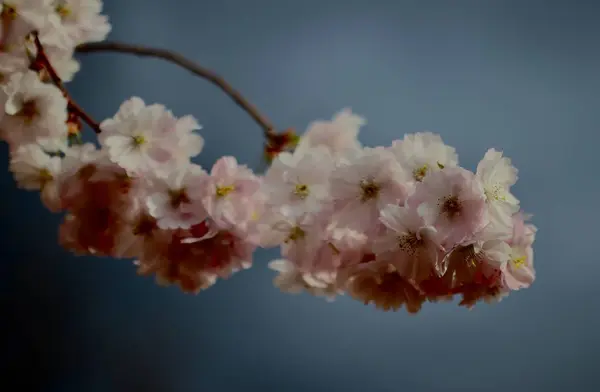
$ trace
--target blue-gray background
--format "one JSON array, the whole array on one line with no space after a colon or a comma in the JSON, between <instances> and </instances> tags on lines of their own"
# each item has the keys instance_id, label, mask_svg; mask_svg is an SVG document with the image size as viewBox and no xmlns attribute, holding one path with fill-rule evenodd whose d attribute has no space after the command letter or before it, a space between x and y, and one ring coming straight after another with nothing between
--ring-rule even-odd
<instances>
[{"instance_id":1,"label":"blue-gray background","mask_svg":"<svg viewBox=\"0 0 600 392\"><path fill-rule=\"evenodd\" d=\"M370 1L330 0L278 1L109 0L104 3L114 26L111 39L171 48L221 73L281 128L293 126L301 131L313 119L326 118L345 106L369 118L360 139L368 145L386 144L408 132L432 130L458 149L462 165L473 169L488 147L503 149L519 168L521 181L514 190L540 229L535 247L538 280L531 289L514 294L497 306L480 306L470 312L450 304L427 305L416 318L401 313L383 313L344 298L333 305L308 296L287 296L274 289L266 263L274 253L258 252L254 269L219 284L198 296L187 296L174 289L158 288L151 279L138 278L128 261L73 257L55 243L60 218L45 211L35 194L17 190L6 169L7 149L3 146L0 267L2 368L21 390L49 391L186 392L274 391L278 392L365 391L523 391L598 390L597 372L600 331L597 239L600 102L600 6L595 1ZM207 147L198 162L209 167L219 156L230 153L254 168L260 168L261 140L259 127L215 87L164 61L99 54L82 57L82 70L70 88L80 103L99 119L113 115L122 100L134 95L170 106L177 115L194 114L203 125Z\"/></svg>"}]
</instances>

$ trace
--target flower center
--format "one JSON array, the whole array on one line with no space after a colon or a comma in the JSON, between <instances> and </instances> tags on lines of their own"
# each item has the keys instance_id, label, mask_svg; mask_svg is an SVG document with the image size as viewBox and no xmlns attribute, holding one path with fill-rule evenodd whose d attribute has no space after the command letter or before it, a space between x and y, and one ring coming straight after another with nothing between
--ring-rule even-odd
<instances>
[{"instance_id":1,"label":"flower center","mask_svg":"<svg viewBox=\"0 0 600 392\"><path fill-rule=\"evenodd\" d=\"M413 176L416 181L421 182L427 173L429 169L428 165L426 164L418 168L413 171Z\"/></svg>"},{"instance_id":2,"label":"flower center","mask_svg":"<svg viewBox=\"0 0 600 392\"><path fill-rule=\"evenodd\" d=\"M71 10L67 5L63 4L60 4L55 7L56 14L57 13L62 19L66 18L71 15Z\"/></svg>"},{"instance_id":3,"label":"flower center","mask_svg":"<svg viewBox=\"0 0 600 392\"><path fill-rule=\"evenodd\" d=\"M132 140L134 147L139 147L144 144L146 143L146 138L142 135L137 135L132 137Z\"/></svg>"},{"instance_id":4,"label":"flower center","mask_svg":"<svg viewBox=\"0 0 600 392\"><path fill-rule=\"evenodd\" d=\"M423 245L423 240L418 238L415 233L408 233L398 237L398 248L410 255L414 255L417 249Z\"/></svg>"},{"instance_id":5,"label":"flower center","mask_svg":"<svg viewBox=\"0 0 600 392\"><path fill-rule=\"evenodd\" d=\"M488 201L506 201L506 197L503 194L503 189L504 188L499 185L495 185L490 187L486 187L484 190L485 195Z\"/></svg>"},{"instance_id":6,"label":"flower center","mask_svg":"<svg viewBox=\"0 0 600 392\"><path fill-rule=\"evenodd\" d=\"M460 215L462 208L460 201L457 196L449 196L444 199L441 210L442 213L446 214L449 219L452 219Z\"/></svg>"},{"instance_id":7,"label":"flower center","mask_svg":"<svg viewBox=\"0 0 600 392\"><path fill-rule=\"evenodd\" d=\"M372 180L361 180L360 187L362 192L361 197L361 201L364 202L377 198L381 189L381 187Z\"/></svg>"},{"instance_id":8,"label":"flower center","mask_svg":"<svg viewBox=\"0 0 600 392\"><path fill-rule=\"evenodd\" d=\"M29 125L39 114L36 102L34 100L30 100L23 103L21 109L15 115L22 118L25 123Z\"/></svg>"},{"instance_id":9,"label":"flower center","mask_svg":"<svg viewBox=\"0 0 600 392\"><path fill-rule=\"evenodd\" d=\"M306 234L304 230L297 226L296 226L291 229L291 230L285 242L290 242L290 241L294 242L299 240L305 237Z\"/></svg>"},{"instance_id":10,"label":"flower center","mask_svg":"<svg viewBox=\"0 0 600 392\"><path fill-rule=\"evenodd\" d=\"M171 207L175 209L179 208L182 204L186 204L191 202L187 194L185 189L180 189L178 190L169 190L170 203Z\"/></svg>"},{"instance_id":11,"label":"flower center","mask_svg":"<svg viewBox=\"0 0 600 392\"><path fill-rule=\"evenodd\" d=\"M294 194L300 198L301 199L302 199L306 198L309 194L309 187L305 184L297 184L295 187Z\"/></svg>"},{"instance_id":12,"label":"flower center","mask_svg":"<svg viewBox=\"0 0 600 392\"><path fill-rule=\"evenodd\" d=\"M217 186L216 189L216 196L220 198L226 196L236 189L235 188L235 187L230 185L228 186Z\"/></svg>"},{"instance_id":13,"label":"flower center","mask_svg":"<svg viewBox=\"0 0 600 392\"><path fill-rule=\"evenodd\" d=\"M515 268L518 268L516 269L523 267L525 264L527 259L526 256L521 256L523 257L519 257L512 260L512 262Z\"/></svg>"}]
</instances>

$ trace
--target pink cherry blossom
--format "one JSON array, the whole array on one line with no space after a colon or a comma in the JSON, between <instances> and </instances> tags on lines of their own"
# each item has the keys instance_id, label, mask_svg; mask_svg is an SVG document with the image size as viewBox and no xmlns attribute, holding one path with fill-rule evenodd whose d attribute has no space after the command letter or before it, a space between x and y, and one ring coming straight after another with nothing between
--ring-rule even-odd
<instances>
[{"instance_id":1,"label":"pink cherry blossom","mask_svg":"<svg viewBox=\"0 0 600 392\"><path fill-rule=\"evenodd\" d=\"M190 243L183 240L193 234L185 231L179 231L170 235L164 235L162 243L148 243L148 252L144 252L136 262L139 274L146 275L155 274L159 283L166 285L171 284L178 284L185 292L196 293L213 285L218 278L226 278L238 271L249 268L252 263L252 254L257 246L248 243L226 231L220 232L206 240Z\"/></svg>"},{"instance_id":2,"label":"pink cherry blossom","mask_svg":"<svg viewBox=\"0 0 600 392\"><path fill-rule=\"evenodd\" d=\"M503 157L503 153L499 152L494 149L490 149L486 153L482 160L478 163L476 175L483 187L487 202L491 220L508 228L512 227L512 216L519 211L519 201L510 191L510 187L516 183L518 170L511 163L509 158Z\"/></svg>"},{"instance_id":3,"label":"pink cherry blossom","mask_svg":"<svg viewBox=\"0 0 600 392\"><path fill-rule=\"evenodd\" d=\"M394 265L383 261L372 261L372 262L361 264L354 268L350 276L345 282L344 286L348 293L354 298L366 304L372 303L378 308L386 311L391 310L397 310L404 306L409 313L417 313L421 308L425 298L418 288L400 273Z\"/></svg>"},{"instance_id":4,"label":"pink cherry blossom","mask_svg":"<svg viewBox=\"0 0 600 392\"><path fill-rule=\"evenodd\" d=\"M319 248L322 243L322 239L325 228L325 221L320 220L320 217L315 217L308 214L301 214L290 211L283 210L278 221L272 226L274 239L281 244L281 253L283 257L295 263L300 269L309 270Z\"/></svg>"},{"instance_id":5,"label":"pink cherry blossom","mask_svg":"<svg viewBox=\"0 0 600 392\"><path fill-rule=\"evenodd\" d=\"M360 128L366 124L366 120L358 115L352 113L351 109L344 109L338 113L329 121L317 121L311 124L302 136L299 144L296 150L301 152L307 149L319 146L327 148L331 154L345 156L361 149L361 145L357 138Z\"/></svg>"},{"instance_id":6,"label":"pink cherry blossom","mask_svg":"<svg viewBox=\"0 0 600 392\"><path fill-rule=\"evenodd\" d=\"M284 206L310 212L317 212L326 206L330 199L330 178L334 165L333 161L327 150L317 147L293 154L283 153L279 155L265 175L263 185L265 193L268 197L266 203L272 207Z\"/></svg>"},{"instance_id":7,"label":"pink cherry blossom","mask_svg":"<svg viewBox=\"0 0 600 392\"><path fill-rule=\"evenodd\" d=\"M195 184L205 181L207 174L199 165L190 164L179 168L166 177L158 177L152 180L146 203L150 215L157 219L158 226L163 229L178 229L176 228L188 229L192 226L201 222L207 217L207 212L199 203L193 203L190 193L194 190Z\"/></svg>"},{"instance_id":8,"label":"pink cherry blossom","mask_svg":"<svg viewBox=\"0 0 600 392\"><path fill-rule=\"evenodd\" d=\"M156 241L158 233L167 231L159 229L156 223L156 219L151 216L143 209L133 207L125 220L125 224L119 230L113 257L122 258L136 258L143 254L149 243Z\"/></svg>"},{"instance_id":9,"label":"pink cherry blossom","mask_svg":"<svg viewBox=\"0 0 600 392\"><path fill-rule=\"evenodd\" d=\"M10 0L0 5L2 12L9 12L14 14L15 16L13 23L23 23L28 25L31 30L41 28L47 23L48 19L55 17L52 12L53 11L52 6L53 0Z\"/></svg>"},{"instance_id":10,"label":"pink cherry blossom","mask_svg":"<svg viewBox=\"0 0 600 392\"><path fill-rule=\"evenodd\" d=\"M253 206L254 202L253 198L260 189L261 182L246 165L239 165L235 157L227 156L219 159L212 168L210 175L205 177L190 189L190 198L200 200L202 207L218 227L225 230L250 221L256 210Z\"/></svg>"},{"instance_id":11,"label":"pink cherry blossom","mask_svg":"<svg viewBox=\"0 0 600 392\"><path fill-rule=\"evenodd\" d=\"M300 137L290 128L279 133L235 92L209 77L259 122L265 133L265 154L271 166L261 175L230 155L217 159L209 173L191 160L205 149L200 126L194 116L177 117L161 103L148 104L135 96L124 101L114 115L98 124L72 96L67 85L81 68L73 53L108 49L115 45L85 45L105 38L111 29L101 0L15 0L0 2L0 139L9 145L10 169L19 188L40 192L42 203L51 211L66 214L59 231L59 244L76 254L133 259L139 275L153 275L160 285L178 285L185 293L197 293L251 266L256 249L277 247L280 254L268 266L277 273L273 283L284 292L303 292L331 300L344 293L356 300L387 311L404 307L410 313L417 313L425 302L447 301L460 295L460 306L471 307L480 302L498 302L512 291L528 287L534 282L533 245L537 229L520 210L520 202L511 192L518 173L511 160L495 149L487 150L475 173L459 166L455 148L445 144L439 135L429 132L410 133L386 146L363 147L357 135L367 121L346 108L329 119L312 122ZM81 142L84 123L98 133L98 145ZM118 51L153 54L124 46L117 43Z\"/></svg>"},{"instance_id":12,"label":"pink cherry blossom","mask_svg":"<svg viewBox=\"0 0 600 392\"><path fill-rule=\"evenodd\" d=\"M413 180L420 182L429 173L440 170L446 167L456 167L458 164L458 157L454 148L444 144L440 136L429 132L422 132L418 133L405 135L403 139L392 142L391 150L401 165L407 169L412 175Z\"/></svg>"},{"instance_id":13,"label":"pink cherry blossom","mask_svg":"<svg viewBox=\"0 0 600 392\"><path fill-rule=\"evenodd\" d=\"M429 226L422 217L418 214L416 209L394 205L389 205L381 211L380 221L389 229L376 243L375 254L378 260L385 260L393 264L404 277L417 281L421 281L427 278L436 270L440 271L440 264L443 259L443 252L439 240L437 231L433 226Z\"/></svg>"},{"instance_id":14,"label":"pink cherry blossom","mask_svg":"<svg viewBox=\"0 0 600 392\"><path fill-rule=\"evenodd\" d=\"M337 296L343 294L343 290L338 287L336 283L336 277L334 273L323 273L313 274L300 271L295 264L285 259L272 260L269 264L269 268L279 273L273 280L274 285L284 292L292 294L297 294L305 291L315 296L324 297L330 302Z\"/></svg>"},{"instance_id":15,"label":"pink cherry blossom","mask_svg":"<svg viewBox=\"0 0 600 392\"><path fill-rule=\"evenodd\" d=\"M356 154L336 168L332 174L331 183L331 195L337 212L335 218L339 223L369 233L374 232L378 228L380 210L389 204L403 205L407 198L410 190L407 184L408 177L407 173L397 162L389 151L379 148L364 149L360 154Z\"/></svg>"},{"instance_id":16,"label":"pink cherry blossom","mask_svg":"<svg viewBox=\"0 0 600 392\"><path fill-rule=\"evenodd\" d=\"M422 182L418 183L415 192L407 204L418 208L419 213L427 224L436 228L447 250L455 245L471 238L488 224L489 220L485 202L485 195L481 185L473 173L462 168L456 167L433 172L425 177Z\"/></svg>"},{"instance_id":17,"label":"pink cherry blossom","mask_svg":"<svg viewBox=\"0 0 600 392\"><path fill-rule=\"evenodd\" d=\"M513 238L509 241L510 249L510 260L501 267L504 274L504 282L509 289L516 290L529 287L535 279L535 272L533 266L533 250L531 245L533 244L537 230L535 226L525 223L525 218L523 214L516 214L514 217L514 225Z\"/></svg>"},{"instance_id":18,"label":"pink cherry blossom","mask_svg":"<svg viewBox=\"0 0 600 392\"><path fill-rule=\"evenodd\" d=\"M26 72L13 74L4 89L7 98L3 109L4 115L1 119L0 127L3 131L0 135L13 149L22 144L35 143L41 138L56 137L66 137L67 133L66 123L67 117L67 101L56 87L41 82L37 74L31 70Z\"/></svg>"},{"instance_id":19,"label":"pink cherry blossom","mask_svg":"<svg viewBox=\"0 0 600 392\"><path fill-rule=\"evenodd\" d=\"M11 154L10 167L10 171L13 173L18 186L24 189L31 190L39 190L41 193L41 198L45 206L50 210L55 212L60 209L59 185L58 181L61 171L61 166L62 160L58 157L53 157L46 153L39 144L29 144L27 145L22 145L15 151Z\"/></svg>"},{"instance_id":20,"label":"pink cherry blossom","mask_svg":"<svg viewBox=\"0 0 600 392\"><path fill-rule=\"evenodd\" d=\"M102 132L99 136L99 142L107 149L111 160L132 174L155 173L161 176L165 176L186 162L193 154L197 154L201 148L202 143L197 138L193 143L196 147L190 150L186 142L190 136L191 132L200 127L188 117L184 118L182 122L163 106L158 104L146 105L141 98L134 97L122 104L118 112L113 118L103 121L100 125Z\"/></svg>"},{"instance_id":21,"label":"pink cherry blossom","mask_svg":"<svg viewBox=\"0 0 600 392\"><path fill-rule=\"evenodd\" d=\"M92 42L104 40L110 31L111 27L106 16L101 14L103 5L101 0L55 0L55 13L59 17L60 23L59 29L63 30L70 41L70 45L75 45L85 42Z\"/></svg>"},{"instance_id":22,"label":"pink cherry blossom","mask_svg":"<svg viewBox=\"0 0 600 392\"><path fill-rule=\"evenodd\" d=\"M294 246L303 246L305 251L300 257L296 256L290 258L301 271L315 275L322 274L335 275L336 271L360 263L364 255L368 250L368 237L362 233L346 228L338 228L331 226L319 231L311 231L307 236L307 241L302 243L296 242Z\"/></svg>"},{"instance_id":23,"label":"pink cherry blossom","mask_svg":"<svg viewBox=\"0 0 600 392\"><path fill-rule=\"evenodd\" d=\"M128 196L130 185L130 181L126 177L115 175L111 180L105 179L94 181L89 180L93 174L93 170L86 170L91 166L86 166L84 170L79 173L80 176L87 176L88 179L81 194L63 205L68 212L60 229L60 244L78 254L93 254L107 256L117 256L119 234L126 223L124 217L129 209L131 200Z\"/></svg>"}]
</instances>

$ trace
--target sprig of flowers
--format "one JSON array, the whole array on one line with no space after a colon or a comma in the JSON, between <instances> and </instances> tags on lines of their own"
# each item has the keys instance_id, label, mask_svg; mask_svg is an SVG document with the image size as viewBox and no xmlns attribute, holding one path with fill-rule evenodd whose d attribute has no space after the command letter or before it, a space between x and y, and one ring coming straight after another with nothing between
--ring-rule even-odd
<instances>
[{"instance_id":1,"label":"sprig of flowers","mask_svg":"<svg viewBox=\"0 0 600 392\"><path fill-rule=\"evenodd\" d=\"M292 129L279 133L260 113L222 78L175 53L164 50L103 41L111 30L100 0L16 0L0 2L0 66L1 84L0 138L10 146L10 168L20 188L40 191L42 201L49 210L66 214L58 236L61 245L77 254L134 259L140 275L154 275L160 284L178 284L184 292L196 293L250 265L256 248L280 247L282 258L268 264L278 274L273 283L285 292L303 292L332 299L343 294L385 310L396 310L403 306L411 313L417 313L426 301L434 302L461 295L461 305L470 307L479 301L498 301L511 291L528 287L535 279L532 247L536 232L511 190L517 179L517 170L502 152L489 149L473 172L459 166L455 149L444 144L438 135L428 132L409 134L385 147L363 147L357 137L366 120L346 108L329 120L315 121L300 138ZM72 79L79 66L72 54L111 51L166 59L219 86L259 124L265 137L265 156L271 165L264 175L258 175L229 155L220 158L209 171L192 162L205 146L197 120L191 116L178 117L162 105L133 97L122 103L115 116L98 123L72 100L64 84ZM79 141L83 121L98 134L98 145Z\"/></svg>"}]
</instances>

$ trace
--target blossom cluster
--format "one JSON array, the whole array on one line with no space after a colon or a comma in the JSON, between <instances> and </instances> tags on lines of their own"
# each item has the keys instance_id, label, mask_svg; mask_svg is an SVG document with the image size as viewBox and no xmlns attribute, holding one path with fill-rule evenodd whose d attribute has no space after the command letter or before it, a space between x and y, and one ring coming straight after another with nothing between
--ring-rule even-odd
<instances>
[{"instance_id":1,"label":"blossom cluster","mask_svg":"<svg viewBox=\"0 0 600 392\"><path fill-rule=\"evenodd\" d=\"M67 148L68 138L76 135L81 127L73 114L69 101L61 89L55 82L69 82L79 69L79 64L73 56L75 48L83 43L103 40L111 30L107 17L101 14L103 3L99 0L9 0L0 2L0 103L3 109L0 113L0 138L8 143L12 154L20 150L30 150L36 146L43 145L55 152ZM42 45L45 52L39 51Z\"/></svg>"},{"instance_id":2,"label":"blossom cluster","mask_svg":"<svg viewBox=\"0 0 600 392\"><path fill-rule=\"evenodd\" d=\"M192 162L205 146L197 120L191 116L178 117L161 104L148 104L136 96L123 102L115 115L98 124L98 144L80 142L81 112L61 84L72 79L79 66L72 56L78 44L103 40L111 30L100 0L14 0L1 2L0 78L0 138L10 146L10 168L20 188L40 191L42 203L51 211L65 214L59 233L60 244L77 254L133 259L141 275L154 275L160 284L178 284L184 292L196 293L251 265L255 249L280 247L282 258L269 263L279 273L274 282L283 292L306 292L331 299L343 293L386 310L404 308L416 313L425 301L436 301L462 295L462 304L469 306L480 300L498 300L512 291L530 286L534 279L532 244L536 233L510 189L517 179L517 171L501 152L491 149L484 156L474 173L459 166L456 152L437 135L427 132L408 135L386 147L363 147L357 137L366 120L345 108L330 120L311 123L293 152L267 151L272 164L262 177L230 156L221 157L209 171Z\"/></svg>"},{"instance_id":3,"label":"blossom cluster","mask_svg":"<svg viewBox=\"0 0 600 392\"><path fill-rule=\"evenodd\" d=\"M462 305L471 306L479 300L494 301L506 296L510 291L528 287L534 280L532 245L537 228L525 222L528 217L520 211L520 203L510 190L517 180L517 170L501 152L491 149L487 151L474 173L459 166L455 149L444 144L440 136L429 132L410 134L386 147L362 147L356 136L366 120L345 109L329 121L317 121L307 130L295 152L279 154L265 175L265 216L273 230L267 233L263 246L280 246L283 258L272 262L270 267L280 273L274 283L286 292L305 291L330 298L346 292L354 298L386 310L397 309L404 305L409 312L418 312L425 301L435 301L462 294Z\"/></svg>"}]
</instances>

